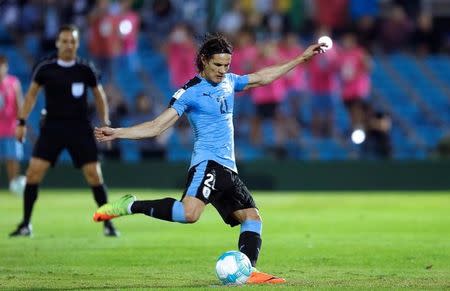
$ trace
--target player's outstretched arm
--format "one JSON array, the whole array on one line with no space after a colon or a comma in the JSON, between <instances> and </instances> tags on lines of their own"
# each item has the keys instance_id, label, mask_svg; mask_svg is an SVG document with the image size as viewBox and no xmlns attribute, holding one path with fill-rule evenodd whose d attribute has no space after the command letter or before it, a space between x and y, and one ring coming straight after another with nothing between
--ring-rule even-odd
<instances>
[{"instance_id":1,"label":"player's outstretched arm","mask_svg":"<svg viewBox=\"0 0 450 291\"><path fill-rule=\"evenodd\" d=\"M321 43L319 44L310 45L302 54L291 60L285 63L272 66L264 68L256 72L249 75L249 80L248 85L243 89L247 89L264 85L268 84L272 82L285 74L300 64L309 61L313 57L318 54L324 52L323 48L326 44Z\"/></svg>"},{"instance_id":2,"label":"player's outstretched arm","mask_svg":"<svg viewBox=\"0 0 450 291\"><path fill-rule=\"evenodd\" d=\"M179 118L179 117L175 109L169 108L164 111L156 118L154 120L142 123L131 127L123 128L115 128L107 127L95 128L94 132L97 140L101 142L109 141L120 138L125 139L139 139L148 138L152 137L157 136L166 130L174 124Z\"/></svg>"}]
</instances>

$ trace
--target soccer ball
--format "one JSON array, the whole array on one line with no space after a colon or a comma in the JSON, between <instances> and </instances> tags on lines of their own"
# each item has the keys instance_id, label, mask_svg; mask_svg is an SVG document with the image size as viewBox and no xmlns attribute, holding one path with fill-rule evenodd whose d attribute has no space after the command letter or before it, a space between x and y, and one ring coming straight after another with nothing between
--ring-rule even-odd
<instances>
[{"instance_id":1,"label":"soccer ball","mask_svg":"<svg viewBox=\"0 0 450 291\"><path fill-rule=\"evenodd\" d=\"M10 192L18 196L22 196L25 187L26 181L26 177L24 176L18 176L10 182L9 187Z\"/></svg>"},{"instance_id":2,"label":"soccer ball","mask_svg":"<svg viewBox=\"0 0 450 291\"><path fill-rule=\"evenodd\" d=\"M227 251L218 258L216 265L216 274L220 281L225 285L241 285L246 283L252 272L252 266L250 261L246 255L238 251Z\"/></svg>"}]
</instances>

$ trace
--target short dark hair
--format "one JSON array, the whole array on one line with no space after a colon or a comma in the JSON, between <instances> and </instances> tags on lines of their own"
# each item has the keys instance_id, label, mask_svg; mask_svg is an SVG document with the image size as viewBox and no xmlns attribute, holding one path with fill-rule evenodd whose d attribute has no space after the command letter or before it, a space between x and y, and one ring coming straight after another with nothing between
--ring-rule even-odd
<instances>
[{"instance_id":1,"label":"short dark hair","mask_svg":"<svg viewBox=\"0 0 450 291\"><path fill-rule=\"evenodd\" d=\"M232 54L233 48L231 44L223 35L217 33L215 34L208 34L205 39L200 48L197 54L196 61L196 65L199 72L203 71L204 67L202 60L203 59L207 61L211 59L212 55L225 53L228 54Z\"/></svg>"},{"instance_id":2,"label":"short dark hair","mask_svg":"<svg viewBox=\"0 0 450 291\"><path fill-rule=\"evenodd\" d=\"M8 58L4 55L0 55L0 65L3 64L8 64Z\"/></svg>"},{"instance_id":3,"label":"short dark hair","mask_svg":"<svg viewBox=\"0 0 450 291\"><path fill-rule=\"evenodd\" d=\"M65 31L76 32L79 34L79 30L77 26L72 24L65 24L61 26L60 27L58 33L58 38L60 34Z\"/></svg>"}]
</instances>

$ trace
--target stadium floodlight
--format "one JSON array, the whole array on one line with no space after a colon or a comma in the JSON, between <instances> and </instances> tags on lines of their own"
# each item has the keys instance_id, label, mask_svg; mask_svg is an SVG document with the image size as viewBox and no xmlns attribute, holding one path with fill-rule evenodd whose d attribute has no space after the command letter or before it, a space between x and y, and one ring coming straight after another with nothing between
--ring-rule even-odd
<instances>
[{"instance_id":1,"label":"stadium floodlight","mask_svg":"<svg viewBox=\"0 0 450 291\"><path fill-rule=\"evenodd\" d=\"M119 26L119 30L122 35L127 35L132 31L133 27L133 25L130 20L124 20L120 22Z\"/></svg>"},{"instance_id":2,"label":"stadium floodlight","mask_svg":"<svg viewBox=\"0 0 450 291\"><path fill-rule=\"evenodd\" d=\"M364 142L366 138L366 134L365 134L364 130L360 129L357 129L353 131L351 135L351 139L354 144L360 144Z\"/></svg>"}]
</instances>

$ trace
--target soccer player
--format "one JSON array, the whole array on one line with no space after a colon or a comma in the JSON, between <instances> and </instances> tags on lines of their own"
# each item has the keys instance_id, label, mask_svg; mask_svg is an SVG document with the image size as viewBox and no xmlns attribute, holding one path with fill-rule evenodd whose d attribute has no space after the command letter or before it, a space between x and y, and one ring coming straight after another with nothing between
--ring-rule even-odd
<instances>
[{"instance_id":1,"label":"soccer player","mask_svg":"<svg viewBox=\"0 0 450 291\"><path fill-rule=\"evenodd\" d=\"M297 66L307 61L317 54L323 52L323 44L310 45L304 53L285 63L264 68L254 73L242 76L228 73L232 55L232 46L222 35L212 35L205 40L198 52L196 62L199 73L174 94L168 108L152 121L146 122L127 128L116 128L104 127L95 129L95 135L98 141L110 141L118 138L139 139L157 136L173 125L183 113L186 113L194 132L195 142L186 188L180 201L170 198L156 200L138 201L135 196L125 195L116 202L105 204L94 213L94 221L103 221L125 215L140 213L162 220L184 223L193 223L198 220L206 205L210 203L217 209L225 223L231 226L241 225L238 244L239 250L248 256L254 268L255 267L261 246L262 221L255 203L249 191L237 174L234 151L233 118L234 92L268 84L285 74ZM247 283L253 284L270 283L284 283L284 279L254 270Z\"/></svg>"},{"instance_id":2,"label":"soccer player","mask_svg":"<svg viewBox=\"0 0 450 291\"><path fill-rule=\"evenodd\" d=\"M6 56L0 55L0 161L5 161L7 175L9 183L9 187L10 191L16 194L22 194L24 183L25 185L25 177L19 175L20 170L20 166L19 162L23 155L23 147L15 138L16 121L22 100L22 91L20 82L15 76L8 74L8 61Z\"/></svg>"},{"instance_id":3,"label":"soccer player","mask_svg":"<svg viewBox=\"0 0 450 291\"><path fill-rule=\"evenodd\" d=\"M25 97L24 103L19 113L18 126L16 130L16 137L19 141L23 141L26 133L26 120L34 106L40 89L44 87L45 93L47 114L38 139L34 147L32 156L26 174L27 181L24 192L23 219L16 229L9 236L32 236L32 228L30 222L33 208L38 195L38 187L49 167L54 166L61 151L67 149L76 168L81 168L87 182L91 187L96 202L99 207L107 202L107 193L105 188L98 158L98 151L92 128L88 118L87 88L91 88L94 96L96 106L100 119L104 125L110 125L109 113L105 94L93 65L77 57L77 50L79 46L79 32L77 27L70 25L65 25L60 28L56 42L57 55L39 62L32 73L32 82ZM104 222L104 235L109 236L117 236L118 232L110 222Z\"/></svg>"}]
</instances>

